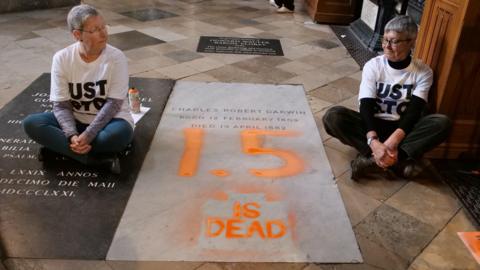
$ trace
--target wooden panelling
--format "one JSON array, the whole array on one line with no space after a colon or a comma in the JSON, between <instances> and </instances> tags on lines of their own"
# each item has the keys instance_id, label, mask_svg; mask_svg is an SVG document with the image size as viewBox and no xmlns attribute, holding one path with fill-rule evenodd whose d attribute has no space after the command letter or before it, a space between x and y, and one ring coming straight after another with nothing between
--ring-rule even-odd
<instances>
[{"instance_id":1,"label":"wooden panelling","mask_svg":"<svg viewBox=\"0 0 480 270\"><path fill-rule=\"evenodd\" d=\"M347 24L353 21L360 16L360 9L362 2L361 0L305 0L305 4L310 17L317 22L322 23L343 24Z\"/></svg>"},{"instance_id":2,"label":"wooden panelling","mask_svg":"<svg viewBox=\"0 0 480 270\"><path fill-rule=\"evenodd\" d=\"M448 115L453 121L453 127L452 132L447 142L431 153L442 153L442 156L455 157L455 154L463 152L472 152L478 157L480 153L480 104L480 65L480 0L431 0L426 2L416 46L415 55L431 66L434 72L434 82L430 95L430 106L440 113Z\"/></svg>"}]
</instances>

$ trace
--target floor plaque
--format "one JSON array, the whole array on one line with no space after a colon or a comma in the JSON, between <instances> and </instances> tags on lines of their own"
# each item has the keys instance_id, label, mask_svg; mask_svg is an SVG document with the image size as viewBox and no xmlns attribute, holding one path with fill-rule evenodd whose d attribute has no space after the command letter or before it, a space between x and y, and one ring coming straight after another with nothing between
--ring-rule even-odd
<instances>
[{"instance_id":1,"label":"floor plaque","mask_svg":"<svg viewBox=\"0 0 480 270\"><path fill-rule=\"evenodd\" d=\"M175 86L129 201L107 256L107 260L185 261L316 262L362 262L361 256L341 198L333 177L315 122L306 99L303 87L296 85L278 85L210 83L179 81Z\"/></svg>"},{"instance_id":2,"label":"floor plaque","mask_svg":"<svg viewBox=\"0 0 480 270\"><path fill-rule=\"evenodd\" d=\"M129 84L141 90L143 105L151 108L136 124L132 151L121 158L122 174L116 175L103 170L84 166L79 163L59 156L51 155L42 162L37 160L38 145L26 136L21 125L22 121L28 114L52 110L49 100L50 74L43 74L26 89L0 110L0 238L3 255L7 257L66 259L105 259L107 253L117 227L158 124L165 105L173 86L173 81L153 79L131 78Z\"/></svg>"},{"instance_id":3,"label":"floor plaque","mask_svg":"<svg viewBox=\"0 0 480 270\"><path fill-rule=\"evenodd\" d=\"M197 52L212 53L237 54L261 55L274 56L284 56L280 41L276 39L245 38L227 37L201 36L199 42L197 49Z\"/></svg>"}]
</instances>

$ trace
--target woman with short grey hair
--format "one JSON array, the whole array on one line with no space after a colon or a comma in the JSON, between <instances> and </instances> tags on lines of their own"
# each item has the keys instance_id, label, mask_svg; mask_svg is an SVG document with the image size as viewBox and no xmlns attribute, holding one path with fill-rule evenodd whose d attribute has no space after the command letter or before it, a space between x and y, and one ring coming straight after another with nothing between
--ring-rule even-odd
<instances>
[{"instance_id":1,"label":"woman with short grey hair","mask_svg":"<svg viewBox=\"0 0 480 270\"><path fill-rule=\"evenodd\" d=\"M417 25L409 16L398 16L387 23L382 41L382 45L384 54L376 57L367 62L363 69L359 93L360 110L357 112L344 107L338 106L329 109L324 116L323 121L327 133L337 138L344 143L357 149L359 153L356 159L351 162L353 180L367 176L370 169L380 168L391 171L404 178L410 178L419 173L421 168L418 164L419 158L426 152L432 149L446 139L451 125L450 121L446 116L438 114L424 115L426 105L428 101L428 94L433 81L433 71L420 60L412 58L411 54L415 43L417 32Z\"/></svg>"},{"instance_id":2,"label":"woman with short grey hair","mask_svg":"<svg viewBox=\"0 0 480 270\"><path fill-rule=\"evenodd\" d=\"M119 160L117 154L125 149L132 140L133 134L133 120L126 101L129 81L126 56L118 49L107 44L108 35L105 21L101 15L93 6L82 4L72 8L67 17L67 24L76 42L56 53L52 62L50 99L53 103L53 112L38 113L28 116L23 122L24 129L28 136L43 146L40 152L40 160L51 151L67 156L84 164L104 167L115 173L120 173Z\"/></svg>"}]
</instances>

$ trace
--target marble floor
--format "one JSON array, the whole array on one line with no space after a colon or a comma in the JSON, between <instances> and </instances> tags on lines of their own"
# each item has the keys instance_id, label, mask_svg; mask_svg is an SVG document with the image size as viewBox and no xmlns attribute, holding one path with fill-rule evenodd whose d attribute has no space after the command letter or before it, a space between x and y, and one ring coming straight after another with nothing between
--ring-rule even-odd
<instances>
[{"instance_id":1,"label":"marble floor","mask_svg":"<svg viewBox=\"0 0 480 270\"><path fill-rule=\"evenodd\" d=\"M109 25L113 44L123 49L129 60L129 72L132 77L171 78L176 80L292 84L303 84L333 171L364 259L364 264L246 263L90 261L17 258L4 259L0 269L22 270L37 269L99 269L103 270L152 269L196 269L200 270L287 269L319 270L348 269L384 270L399 269L423 270L450 269L480 269L458 237L456 232L476 229L449 188L438 180L434 170L428 170L419 177L411 181L390 178L381 174L356 182L351 180L350 160L356 156L355 151L326 134L321 123L321 118L326 109L336 104L357 108L357 93L362 71L327 25L314 24L304 11L301 1L297 1L297 10L292 14L277 14L266 0L84 0L101 9ZM49 72L53 53L71 43L72 39L66 29L65 20L68 8L18 13L0 14L0 109L43 72ZM226 36L280 39L285 56L265 56L199 53L195 50L200 36Z\"/></svg>"}]
</instances>

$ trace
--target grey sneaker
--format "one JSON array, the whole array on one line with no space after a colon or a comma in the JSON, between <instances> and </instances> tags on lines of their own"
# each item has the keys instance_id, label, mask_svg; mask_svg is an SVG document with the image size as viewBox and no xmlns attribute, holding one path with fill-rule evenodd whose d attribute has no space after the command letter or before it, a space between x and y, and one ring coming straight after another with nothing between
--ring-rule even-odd
<instances>
[{"instance_id":1,"label":"grey sneaker","mask_svg":"<svg viewBox=\"0 0 480 270\"><path fill-rule=\"evenodd\" d=\"M351 161L352 174L351 178L354 180L358 180L360 178L364 176L368 173L368 169L374 167L375 163L373 159L369 157L366 157L362 155L358 155L355 159Z\"/></svg>"},{"instance_id":2,"label":"grey sneaker","mask_svg":"<svg viewBox=\"0 0 480 270\"><path fill-rule=\"evenodd\" d=\"M269 0L270 5L271 5L278 9L279 8L280 8L275 2L274 0Z\"/></svg>"},{"instance_id":3,"label":"grey sneaker","mask_svg":"<svg viewBox=\"0 0 480 270\"><path fill-rule=\"evenodd\" d=\"M280 7L278 10L277 8L277 13L293 13L294 11L289 9L284 6Z\"/></svg>"}]
</instances>

